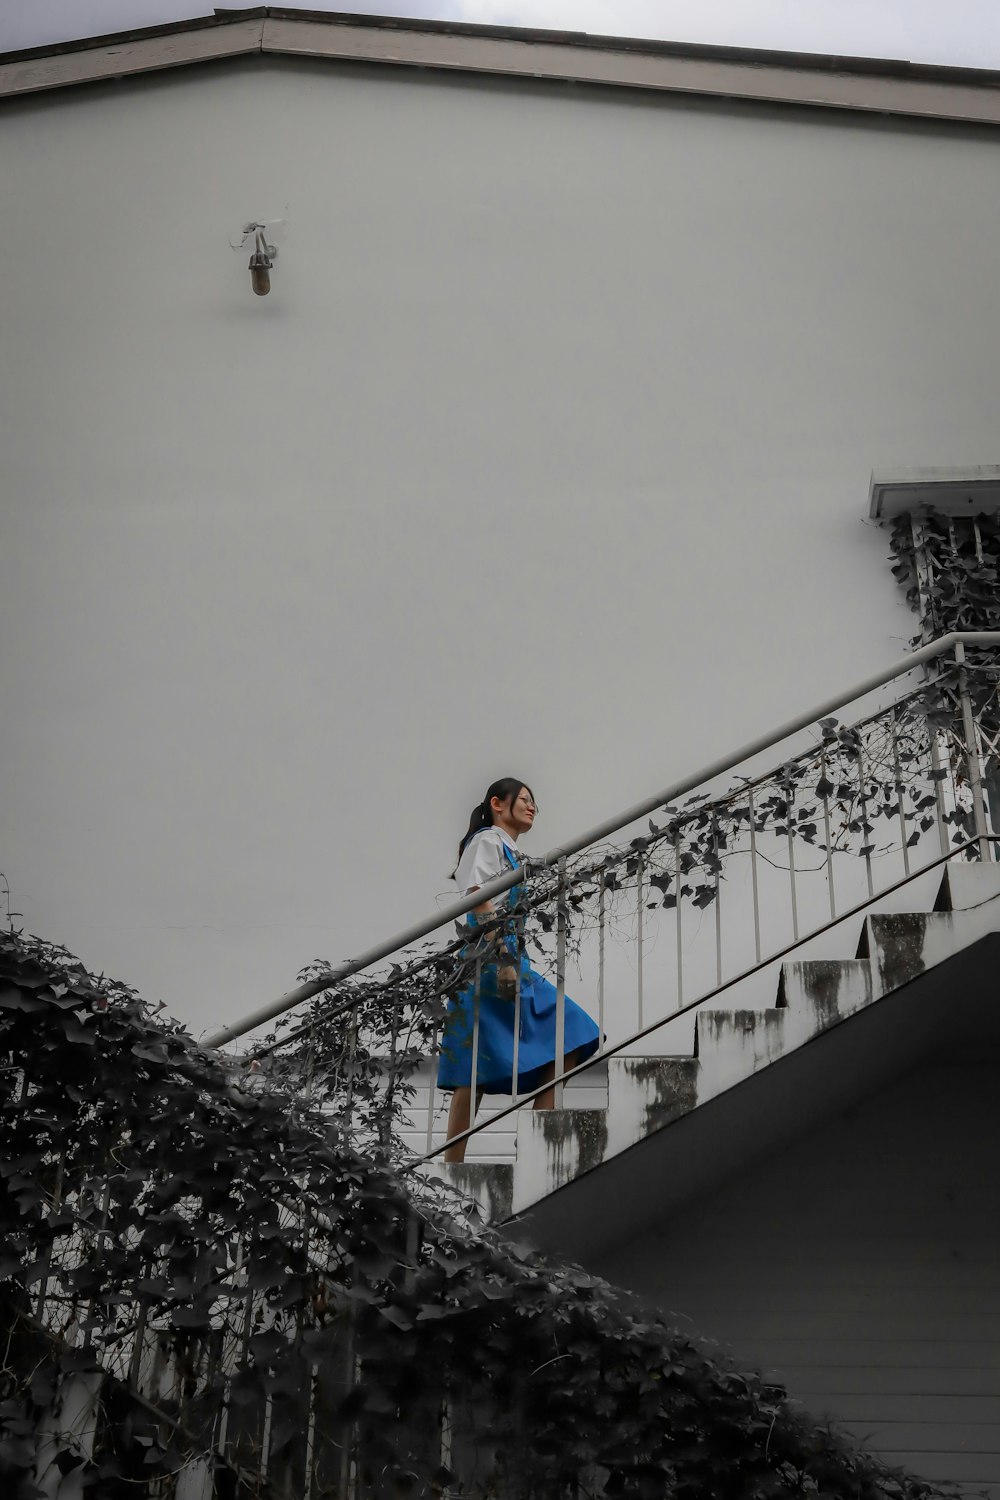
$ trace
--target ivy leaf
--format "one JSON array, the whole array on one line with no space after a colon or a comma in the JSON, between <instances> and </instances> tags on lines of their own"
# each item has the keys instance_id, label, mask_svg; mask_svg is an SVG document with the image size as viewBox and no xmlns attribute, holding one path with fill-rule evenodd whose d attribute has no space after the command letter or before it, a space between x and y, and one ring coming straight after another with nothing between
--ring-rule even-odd
<instances>
[{"instance_id":1,"label":"ivy leaf","mask_svg":"<svg viewBox=\"0 0 1000 1500\"><path fill-rule=\"evenodd\" d=\"M162 1063L167 1062L167 1054L165 1048L158 1043L146 1042L141 1042L133 1045L130 1050L133 1056L148 1061Z\"/></svg>"}]
</instances>

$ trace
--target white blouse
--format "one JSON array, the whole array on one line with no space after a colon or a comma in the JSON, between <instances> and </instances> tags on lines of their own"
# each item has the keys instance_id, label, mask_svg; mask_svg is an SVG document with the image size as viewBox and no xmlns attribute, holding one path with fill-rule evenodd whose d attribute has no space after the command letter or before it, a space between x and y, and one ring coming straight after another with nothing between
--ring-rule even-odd
<instances>
[{"instance_id":1,"label":"white blouse","mask_svg":"<svg viewBox=\"0 0 1000 1500\"><path fill-rule=\"evenodd\" d=\"M463 896L511 869L502 851L505 844L517 858L519 852L516 843L504 830L494 826L479 831L471 838L462 855L454 877Z\"/></svg>"}]
</instances>

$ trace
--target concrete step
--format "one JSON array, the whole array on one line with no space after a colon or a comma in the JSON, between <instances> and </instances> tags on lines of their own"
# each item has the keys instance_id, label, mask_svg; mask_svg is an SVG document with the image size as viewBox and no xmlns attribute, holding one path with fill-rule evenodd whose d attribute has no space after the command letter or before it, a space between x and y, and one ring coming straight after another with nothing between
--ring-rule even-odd
<instances>
[{"instance_id":1,"label":"concrete step","mask_svg":"<svg viewBox=\"0 0 1000 1500\"><path fill-rule=\"evenodd\" d=\"M955 862L945 867L934 910L939 911L953 911L977 906L1000 895L1000 863L982 863L977 861L966 863Z\"/></svg>"},{"instance_id":2,"label":"concrete step","mask_svg":"<svg viewBox=\"0 0 1000 1500\"><path fill-rule=\"evenodd\" d=\"M520 1114L518 1120L515 1166L514 1212L608 1160L692 1108L696 1095L697 1058L613 1057L608 1061L608 1107L606 1112L583 1111L570 1108Z\"/></svg>"},{"instance_id":3,"label":"concrete step","mask_svg":"<svg viewBox=\"0 0 1000 1500\"><path fill-rule=\"evenodd\" d=\"M856 959L784 962L773 1008L762 1010L705 1006L694 1012L694 1055L685 1057L611 1057L607 1064L607 1109L582 1108L569 1097L563 1109L516 1114L515 1160L507 1176L492 1166L473 1163L444 1170L454 1185L471 1194L495 1223L499 1210L518 1215L577 1178L594 1171L639 1142L760 1073L781 1059L944 963L991 933L1000 933L1000 866L967 864L946 869L932 913L872 913L865 919Z\"/></svg>"}]
</instances>

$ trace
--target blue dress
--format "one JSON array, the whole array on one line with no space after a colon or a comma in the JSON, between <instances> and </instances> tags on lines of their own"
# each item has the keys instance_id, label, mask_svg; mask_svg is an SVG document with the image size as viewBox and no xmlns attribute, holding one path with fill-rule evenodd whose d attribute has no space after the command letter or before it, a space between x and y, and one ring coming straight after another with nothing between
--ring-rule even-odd
<instances>
[{"instance_id":1,"label":"blue dress","mask_svg":"<svg viewBox=\"0 0 1000 1500\"><path fill-rule=\"evenodd\" d=\"M545 1070L555 1060L556 986L531 968L526 955L520 954L520 1034L518 1052L517 1092L529 1092L543 1083ZM498 993L496 965L483 965L480 975L477 1087L488 1093L512 1093L515 1004ZM471 1086L474 981L451 1002L442 1037L437 1079L438 1087L444 1090ZM597 1025L581 1007L566 995L564 1057L578 1049L581 1061L596 1053L600 1039ZM506 844L502 851L512 870L520 867ZM517 899L517 886L509 892L512 906ZM470 924L475 925L475 917L469 913Z\"/></svg>"}]
</instances>

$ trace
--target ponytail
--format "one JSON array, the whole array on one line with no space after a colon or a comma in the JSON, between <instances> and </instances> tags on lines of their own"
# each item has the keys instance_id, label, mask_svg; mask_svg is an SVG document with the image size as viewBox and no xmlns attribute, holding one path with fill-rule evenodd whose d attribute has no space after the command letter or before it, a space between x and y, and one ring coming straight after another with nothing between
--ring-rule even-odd
<instances>
[{"instance_id":1,"label":"ponytail","mask_svg":"<svg viewBox=\"0 0 1000 1500\"><path fill-rule=\"evenodd\" d=\"M522 788L530 790L524 782L518 778L506 777L491 783L482 801L472 811L467 829L458 846L458 857L459 861L471 838L481 830L493 826L493 817L491 802L495 796L503 802L516 798Z\"/></svg>"}]
</instances>

